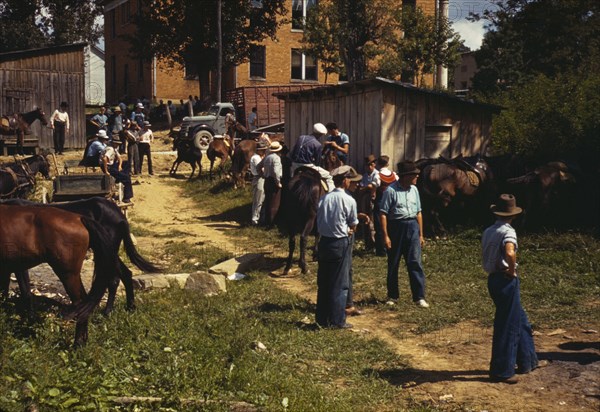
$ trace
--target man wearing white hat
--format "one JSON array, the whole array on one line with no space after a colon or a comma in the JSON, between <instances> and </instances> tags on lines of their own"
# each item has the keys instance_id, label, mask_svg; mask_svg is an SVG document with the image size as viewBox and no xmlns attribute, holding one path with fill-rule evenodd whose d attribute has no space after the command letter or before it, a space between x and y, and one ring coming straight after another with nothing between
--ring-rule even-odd
<instances>
[{"instance_id":1,"label":"man wearing white hat","mask_svg":"<svg viewBox=\"0 0 600 412\"><path fill-rule=\"evenodd\" d=\"M318 166L322 152L322 145L319 140L323 136L327 134L327 128L321 123L315 123L313 126L313 133L309 135L303 135L298 138L290 154L292 162L292 173L299 167L309 167L318 171L322 179L326 181L329 192L333 191L335 187L331 174L326 170Z\"/></svg>"},{"instance_id":2,"label":"man wearing white hat","mask_svg":"<svg viewBox=\"0 0 600 412\"><path fill-rule=\"evenodd\" d=\"M141 103L137 103L135 107L135 111L131 113L131 117L130 119L133 123L137 124L140 129L143 127L143 123L145 119L145 115L143 111L144 109L144 105L140 102Z\"/></svg>"},{"instance_id":3,"label":"man wearing white hat","mask_svg":"<svg viewBox=\"0 0 600 412\"><path fill-rule=\"evenodd\" d=\"M281 202L281 193L282 185L281 180L283 176L283 170L280 153L283 148L279 142L276 141L271 143L269 150L269 154L261 161L257 164L257 170L262 170L262 175L265 177L264 188L265 199L263 204L265 224L268 226L273 224Z\"/></svg>"},{"instance_id":4,"label":"man wearing white hat","mask_svg":"<svg viewBox=\"0 0 600 412\"><path fill-rule=\"evenodd\" d=\"M90 144L89 145L86 151L85 156L81 164L85 166L92 167L96 167L101 165L102 161L102 155L106 149L109 138L105 130L100 130L96 135L97 139Z\"/></svg>"}]
</instances>

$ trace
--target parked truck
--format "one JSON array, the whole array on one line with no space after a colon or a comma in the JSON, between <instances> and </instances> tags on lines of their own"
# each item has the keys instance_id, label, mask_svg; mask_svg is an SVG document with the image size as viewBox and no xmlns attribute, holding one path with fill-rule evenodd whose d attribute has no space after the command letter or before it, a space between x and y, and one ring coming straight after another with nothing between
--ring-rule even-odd
<instances>
[{"instance_id":1,"label":"parked truck","mask_svg":"<svg viewBox=\"0 0 600 412\"><path fill-rule=\"evenodd\" d=\"M226 133L225 116L231 109L235 114L235 109L232 103L220 102L211 106L208 111L196 116L187 116L183 118L179 135L180 139L188 139L193 140L195 146L202 150L206 150L215 136L221 136Z\"/></svg>"}]
</instances>

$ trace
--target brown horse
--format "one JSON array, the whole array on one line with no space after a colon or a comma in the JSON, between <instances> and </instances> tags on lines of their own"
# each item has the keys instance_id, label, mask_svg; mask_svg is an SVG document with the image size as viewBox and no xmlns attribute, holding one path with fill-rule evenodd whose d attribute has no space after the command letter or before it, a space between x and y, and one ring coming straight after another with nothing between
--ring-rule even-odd
<instances>
[{"instance_id":1,"label":"brown horse","mask_svg":"<svg viewBox=\"0 0 600 412\"><path fill-rule=\"evenodd\" d=\"M32 123L39 119L44 127L48 124L45 114L40 108L38 108L26 113L16 113L11 116L2 116L0 119L0 135L16 135L17 139L17 144L16 149L17 153L22 155L23 153L24 135L30 133L29 129Z\"/></svg>"},{"instance_id":2,"label":"brown horse","mask_svg":"<svg viewBox=\"0 0 600 412\"><path fill-rule=\"evenodd\" d=\"M183 162L189 163L192 168L192 172L189 177L190 180L195 173L196 165L197 164L199 168L199 172L198 177L200 177L202 170L201 160L202 158L202 151L194 145L193 141L176 138L173 143L173 149L177 151L177 157L168 174L175 175L180 164Z\"/></svg>"},{"instance_id":3,"label":"brown horse","mask_svg":"<svg viewBox=\"0 0 600 412\"><path fill-rule=\"evenodd\" d=\"M322 167L328 171L331 171L343 165L344 164L337 155L336 150L330 149L328 145L323 151L322 156Z\"/></svg>"},{"instance_id":4,"label":"brown horse","mask_svg":"<svg viewBox=\"0 0 600 412\"><path fill-rule=\"evenodd\" d=\"M210 162L210 168L209 175L212 179L212 173L215 160L218 158L220 159L219 168L221 173L223 172L225 163L233 154L234 150L234 143L233 138L226 134L221 138L216 138L211 141L207 150L206 154Z\"/></svg>"},{"instance_id":5,"label":"brown horse","mask_svg":"<svg viewBox=\"0 0 600 412\"><path fill-rule=\"evenodd\" d=\"M492 174L485 160L478 156L467 158L459 157L452 159L421 160L417 163L421 168L421 173L418 182L418 186L422 199L423 207L424 221L428 223L430 234L435 237L445 236L446 230L440 218L440 213L451 205L462 208L471 206L474 213L459 213L462 215L477 216L478 212L485 211L483 204L493 199Z\"/></svg>"},{"instance_id":6,"label":"brown horse","mask_svg":"<svg viewBox=\"0 0 600 412\"><path fill-rule=\"evenodd\" d=\"M249 167L251 157L255 154L257 143L255 140L243 140L235 147L232 159L231 173L233 178L235 188L242 187L245 185L245 177Z\"/></svg>"},{"instance_id":7,"label":"brown horse","mask_svg":"<svg viewBox=\"0 0 600 412\"><path fill-rule=\"evenodd\" d=\"M301 167L296 170L294 175L282 194L283 204L279 211L279 216L280 228L288 234L289 246L289 251L283 275L287 275L292 265L293 255L296 243L295 235L300 234L300 249L299 266L303 274L307 273L306 259L305 259L308 236L314 231L316 220L318 203L321 196L326 192L321 183L321 177L319 173L313 169L306 167ZM318 243L315 239L315 248Z\"/></svg>"},{"instance_id":8,"label":"brown horse","mask_svg":"<svg viewBox=\"0 0 600 412\"><path fill-rule=\"evenodd\" d=\"M22 272L44 262L48 263L62 282L74 308L66 318L77 318L74 346L80 346L87 341L88 320L107 288L111 277L117 270L118 255L116 249L112 248L105 230L95 221L73 213L53 208L43 208L32 206L12 206L0 204L0 279L4 282L2 289L7 289L6 283L10 273ZM95 275L89 297L82 284L80 273L87 251L91 247L94 252Z\"/></svg>"},{"instance_id":9,"label":"brown horse","mask_svg":"<svg viewBox=\"0 0 600 412\"><path fill-rule=\"evenodd\" d=\"M50 179L50 167L46 157L40 155L36 155L18 161L4 164L0 169L0 199L7 198L18 198L23 197L35 187L35 177L38 173L42 174L45 179Z\"/></svg>"}]
</instances>

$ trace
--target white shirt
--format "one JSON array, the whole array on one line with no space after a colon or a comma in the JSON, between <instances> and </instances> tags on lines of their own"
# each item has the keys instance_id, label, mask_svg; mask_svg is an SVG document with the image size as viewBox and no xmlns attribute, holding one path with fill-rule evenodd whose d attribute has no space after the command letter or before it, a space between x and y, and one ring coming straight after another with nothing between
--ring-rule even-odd
<instances>
[{"instance_id":1,"label":"white shirt","mask_svg":"<svg viewBox=\"0 0 600 412\"><path fill-rule=\"evenodd\" d=\"M57 120L61 122L65 123L65 128L68 130L70 126L68 113L65 111L61 111L57 109L58 110L55 110L50 119L51 125L54 126L54 121Z\"/></svg>"},{"instance_id":2,"label":"white shirt","mask_svg":"<svg viewBox=\"0 0 600 412\"><path fill-rule=\"evenodd\" d=\"M153 135L152 131L149 129L145 129L147 130L140 131L139 138L139 142L142 143L148 143L148 144L152 142L154 138Z\"/></svg>"},{"instance_id":3,"label":"white shirt","mask_svg":"<svg viewBox=\"0 0 600 412\"><path fill-rule=\"evenodd\" d=\"M253 176L257 176L260 174L257 168L257 166L263 158L260 155L255 153L251 158L250 161L250 169L251 173Z\"/></svg>"},{"instance_id":4,"label":"white shirt","mask_svg":"<svg viewBox=\"0 0 600 412\"><path fill-rule=\"evenodd\" d=\"M107 157L108 159L107 165L110 166L114 164L115 160L117 160L121 157L119 153L115 148L111 146L107 146L105 150L103 155Z\"/></svg>"}]
</instances>

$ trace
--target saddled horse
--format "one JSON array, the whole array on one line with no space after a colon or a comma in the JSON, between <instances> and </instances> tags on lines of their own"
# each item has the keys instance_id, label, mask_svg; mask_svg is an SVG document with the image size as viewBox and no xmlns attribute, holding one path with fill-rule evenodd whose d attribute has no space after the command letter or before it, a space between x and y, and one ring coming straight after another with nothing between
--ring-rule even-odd
<instances>
[{"instance_id":1,"label":"saddled horse","mask_svg":"<svg viewBox=\"0 0 600 412\"><path fill-rule=\"evenodd\" d=\"M111 277L117 269L117 251L112 248L106 232L99 223L91 219L69 212L52 208L43 208L31 206L13 206L0 204L0 278L3 283L2 288L6 289L10 273L19 273L44 262L48 263L60 279L74 307L66 317L77 319L74 346L86 344L88 332L88 319L106 291ZM88 296L81 281L81 270L88 248L94 250L95 276Z\"/></svg>"},{"instance_id":2,"label":"saddled horse","mask_svg":"<svg viewBox=\"0 0 600 412\"><path fill-rule=\"evenodd\" d=\"M422 160L417 162L421 170L418 182L418 186L422 199L424 215L428 216L423 220L428 223L430 234L435 237L445 236L446 230L440 218L440 213L451 205L463 207L471 205L474 211L485 211L483 204L493 199L492 173L484 159L479 156L465 158L460 156L452 159L438 159L426 161ZM477 204L476 200L480 200L483 203Z\"/></svg>"},{"instance_id":3,"label":"saddled horse","mask_svg":"<svg viewBox=\"0 0 600 412\"><path fill-rule=\"evenodd\" d=\"M29 133L30 126L38 119L44 127L48 124L44 111L39 108L35 108L34 110L24 113L16 113L10 116L2 116L0 119L0 135L16 135L17 139L17 145L16 149L18 154L23 154L24 135Z\"/></svg>"},{"instance_id":4,"label":"saddled horse","mask_svg":"<svg viewBox=\"0 0 600 412\"><path fill-rule=\"evenodd\" d=\"M35 177L39 172L45 179L50 179L50 168L46 157L41 155L36 155L20 160L4 164L0 168L0 199L13 198L19 198L24 196L34 188L35 184Z\"/></svg>"},{"instance_id":5,"label":"saddled horse","mask_svg":"<svg viewBox=\"0 0 600 412\"><path fill-rule=\"evenodd\" d=\"M234 143L233 138L227 135L224 135L223 138L214 138L210 143L206 152L207 157L210 161L210 168L209 175L212 179L212 174L214 163L217 158L220 159L219 168L221 173L223 172L225 164L228 158L232 157L234 150Z\"/></svg>"},{"instance_id":6,"label":"saddled horse","mask_svg":"<svg viewBox=\"0 0 600 412\"><path fill-rule=\"evenodd\" d=\"M321 182L321 178L319 173L313 169L306 167L301 167L296 170L295 174L291 179L282 194L283 200L283 204L280 210L279 222L281 230L287 233L289 242L289 252L283 274L287 275L292 265L293 256L296 244L296 235L300 234L300 249L299 266L303 274L307 273L306 257L307 238L312 233L315 227L319 198L326 192Z\"/></svg>"},{"instance_id":7,"label":"saddled horse","mask_svg":"<svg viewBox=\"0 0 600 412\"><path fill-rule=\"evenodd\" d=\"M193 141L176 138L173 143L173 150L177 150L177 157L168 173L172 175L176 174L179 165L183 162L189 163L192 168L192 172L189 177L190 180L195 173L196 165L197 164L199 168L199 176L201 175L202 167L201 163L202 155L202 151L194 145Z\"/></svg>"},{"instance_id":8,"label":"saddled horse","mask_svg":"<svg viewBox=\"0 0 600 412\"><path fill-rule=\"evenodd\" d=\"M45 205L20 199L8 200L0 204L27 206L50 207L72 212L93 219L103 227L107 234L107 238L112 248L118 250L122 241L126 253L131 263L144 272L157 273L160 269L140 255L132 241L129 223L120 209L114 202L102 197L93 197L93 198L68 202L53 203ZM113 274L108 289L108 299L104 312L106 316L113 310L117 289L121 280L125 287L127 302L127 310L135 309L132 273L119 256L118 261L118 271ZM31 308L31 295L29 287L29 275L27 271L16 273L22 299L27 306Z\"/></svg>"}]
</instances>

